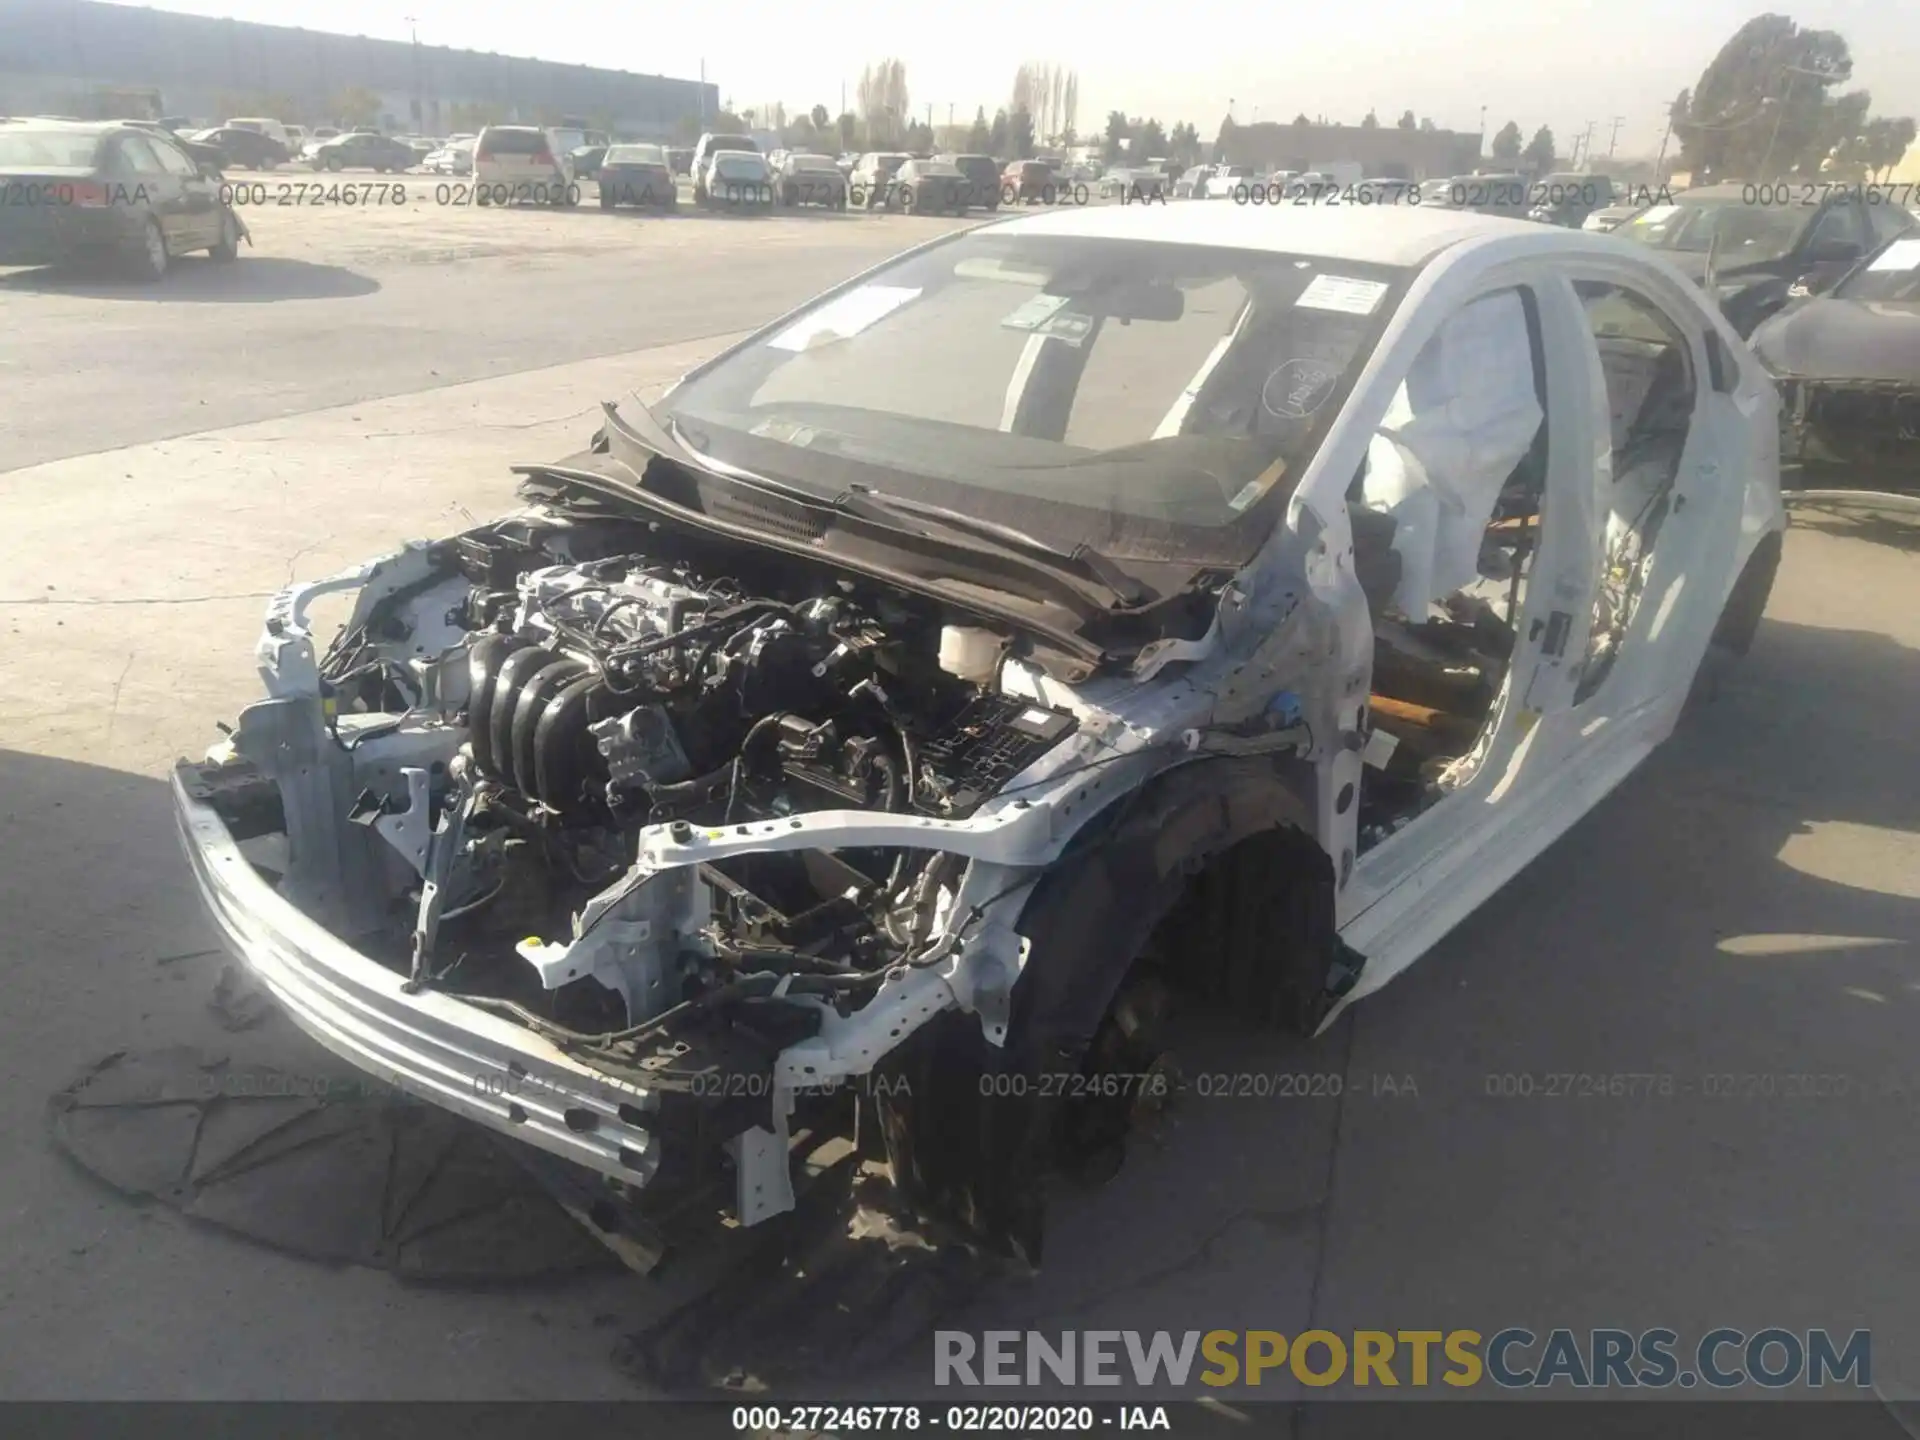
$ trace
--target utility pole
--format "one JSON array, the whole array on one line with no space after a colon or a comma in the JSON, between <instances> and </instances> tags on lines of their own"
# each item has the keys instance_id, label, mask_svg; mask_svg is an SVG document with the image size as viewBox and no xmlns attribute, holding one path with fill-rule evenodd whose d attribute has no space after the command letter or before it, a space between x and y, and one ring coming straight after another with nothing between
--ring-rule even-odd
<instances>
[{"instance_id":1,"label":"utility pole","mask_svg":"<svg viewBox=\"0 0 1920 1440\"><path fill-rule=\"evenodd\" d=\"M1576 165L1580 156L1586 156L1590 157L1592 137L1598 122L1590 120L1587 124L1580 141L1576 148Z\"/></svg>"},{"instance_id":2,"label":"utility pole","mask_svg":"<svg viewBox=\"0 0 1920 1440\"><path fill-rule=\"evenodd\" d=\"M1658 154L1656 158L1655 177L1656 184L1664 184L1664 157L1673 133L1674 123L1674 115L1679 103L1679 95L1667 107L1666 122Z\"/></svg>"},{"instance_id":3,"label":"utility pole","mask_svg":"<svg viewBox=\"0 0 1920 1440\"><path fill-rule=\"evenodd\" d=\"M415 134L419 134L424 122L421 84L420 55L416 17L409 15L401 18L410 25L412 69L412 97L411 102L413 129Z\"/></svg>"},{"instance_id":4,"label":"utility pole","mask_svg":"<svg viewBox=\"0 0 1920 1440\"><path fill-rule=\"evenodd\" d=\"M1612 117L1608 156L1610 161L1614 158L1619 130L1627 117L1621 116Z\"/></svg>"},{"instance_id":5,"label":"utility pole","mask_svg":"<svg viewBox=\"0 0 1920 1440\"><path fill-rule=\"evenodd\" d=\"M1787 75L1787 81L1779 100L1775 123L1755 179L1768 179L1770 161L1789 103L1795 81L1799 75L1808 75L1825 81L1834 78L1826 71L1805 67L1787 65L1780 67Z\"/></svg>"}]
</instances>

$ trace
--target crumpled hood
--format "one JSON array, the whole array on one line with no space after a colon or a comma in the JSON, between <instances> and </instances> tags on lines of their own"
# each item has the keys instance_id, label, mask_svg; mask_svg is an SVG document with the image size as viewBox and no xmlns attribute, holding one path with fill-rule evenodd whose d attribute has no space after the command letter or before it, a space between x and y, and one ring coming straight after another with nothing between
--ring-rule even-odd
<instances>
[{"instance_id":1,"label":"crumpled hood","mask_svg":"<svg viewBox=\"0 0 1920 1440\"><path fill-rule=\"evenodd\" d=\"M1811 378L1911 382L1920 387L1920 305L1819 298L1797 305L1765 322L1754 334L1750 344L1773 375Z\"/></svg>"}]
</instances>

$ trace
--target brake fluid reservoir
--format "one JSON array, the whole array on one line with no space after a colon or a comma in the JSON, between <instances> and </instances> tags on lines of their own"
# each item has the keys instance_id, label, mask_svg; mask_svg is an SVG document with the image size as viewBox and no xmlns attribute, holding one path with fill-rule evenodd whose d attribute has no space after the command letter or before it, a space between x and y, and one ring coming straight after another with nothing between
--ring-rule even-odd
<instances>
[{"instance_id":1,"label":"brake fluid reservoir","mask_svg":"<svg viewBox=\"0 0 1920 1440\"><path fill-rule=\"evenodd\" d=\"M1003 648L1001 637L993 631L982 628L949 625L941 628L938 665L944 672L964 681L986 686L993 682Z\"/></svg>"}]
</instances>

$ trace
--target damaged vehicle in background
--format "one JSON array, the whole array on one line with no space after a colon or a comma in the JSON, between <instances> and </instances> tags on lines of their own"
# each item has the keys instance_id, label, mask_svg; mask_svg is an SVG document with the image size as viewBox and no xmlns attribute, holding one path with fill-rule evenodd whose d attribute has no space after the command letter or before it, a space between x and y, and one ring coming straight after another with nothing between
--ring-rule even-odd
<instances>
[{"instance_id":1,"label":"damaged vehicle in background","mask_svg":"<svg viewBox=\"0 0 1920 1440\"><path fill-rule=\"evenodd\" d=\"M1853 187L1821 188L1817 203L1800 203L1805 186L1729 183L1681 192L1638 212L1610 233L1657 250L1711 295L1742 338L1749 337L1760 323L1783 308L1795 294L1817 293L1831 285L1881 242L1914 227L1912 213L1891 204L1871 204Z\"/></svg>"},{"instance_id":2,"label":"damaged vehicle in background","mask_svg":"<svg viewBox=\"0 0 1920 1440\"><path fill-rule=\"evenodd\" d=\"M1782 471L1793 489L1885 490L1920 497L1920 233L1892 239L1823 296L1800 298L1755 330L1751 348L1774 377L1782 399Z\"/></svg>"},{"instance_id":3,"label":"damaged vehicle in background","mask_svg":"<svg viewBox=\"0 0 1920 1440\"><path fill-rule=\"evenodd\" d=\"M1620 782L1670 732L1709 649L1744 650L1769 594L1782 525L1773 388L1721 319L1663 267L1578 232L1412 209L1388 227L1358 208L1051 211L942 236L818 298L693 371L652 405L624 399L580 454L523 467L522 510L275 597L255 654L266 691L206 759L175 768L177 820L199 889L233 950L314 1039L406 1090L585 1169L637 1210L698 1182L750 1226L794 1205L792 1152L841 1104L910 1202L1003 1253L1040 1259L1048 1168L1118 1154L1179 992L1308 1034L1406 968ZM351 607L331 644L317 645L313 609L328 598Z\"/></svg>"}]
</instances>

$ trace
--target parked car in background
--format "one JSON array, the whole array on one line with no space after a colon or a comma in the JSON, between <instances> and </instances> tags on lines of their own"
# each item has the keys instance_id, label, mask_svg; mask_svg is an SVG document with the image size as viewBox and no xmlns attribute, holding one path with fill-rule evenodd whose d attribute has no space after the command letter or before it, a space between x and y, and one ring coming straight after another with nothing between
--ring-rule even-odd
<instances>
[{"instance_id":1,"label":"parked car in background","mask_svg":"<svg viewBox=\"0 0 1920 1440\"><path fill-rule=\"evenodd\" d=\"M622 205L671 210L677 208L678 192L670 161L663 147L656 144L637 143L608 146L593 176L601 209L612 209Z\"/></svg>"},{"instance_id":2,"label":"parked car in background","mask_svg":"<svg viewBox=\"0 0 1920 1440\"><path fill-rule=\"evenodd\" d=\"M535 126L489 125L479 132L473 154L474 201L479 205L519 203L571 205L580 198L568 165L555 149L546 130Z\"/></svg>"},{"instance_id":3,"label":"parked car in background","mask_svg":"<svg viewBox=\"0 0 1920 1440\"><path fill-rule=\"evenodd\" d=\"M419 158L411 147L400 141L374 133L352 132L319 143L308 152L307 161L314 170L336 173L350 169L370 169L378 173L402 173L415 167Z\"/></svg>"},{"instance_id":4,"label":"parked car in background","mask_svg":"<svg viewBox=\"0 0 1920 1440\"><path fill-rule=\"evenodd\" d=\"M304 126L290 124L285 127L287 134L286 143L292 157L297 158L304 152L304 148L310 136Z\"/></svg>"},{"instance_id":5,"label":"parked car in background","mask_svg":"<svg viewBox=\"0 0 1920 1440\"><path fill-rule=\"evenodd\" d=\"M1782 462L1796 488L1874 489L1920 496L1920 341L1920 229L1893 235L1825 293L1798 298L1754 330L1750 347L1774 378L1782 401Z\"/></svg>"},{"instance_id":6,"label":"parked car in background","mask_svg":"<svg viewBox=\"0 0 1920 1440\"><path fill-rule=\"evenodd\" d=\"M748 135L708 132L701 135L691 157L691 170L696 205L705 203L704 178L711 167L710 163L713 156L720 151L760 154L758 143Z\"/></svg>"},{"instance_id":7,"label":"parked car in background","mask_svg":"<svg viewBox=\"0 0 1920 1440\"><path fill-rule=\"evenodd\" d=\"M948 154L945 158L957 166L969 181L968 204L996 211L1001 202L1001 180L1002 166L991 156L983 154Z\"/></svg>"},{"instance_id":8,"label":"parked car in background","mask_svg":"<svg viewBox=\"0 0 1920 1440\"><path fill-rule=\"evenodd\" d=\"M446 145L429 155L421 167L432 174L452 176L463 176L472 174L473 139L451 140Z\"/></svg>"},{"instance_id":9,"label":"parked car in background","mask_svg":"<svg viewBox=\"0 0 1920 1440\"><path fill-rule=\"evenodd\" d=\"M687 147L670 147L667 152L674 173L678 176L691 176L694 150Z\"/></svg>"},{"instance_id":10,"label":"parked car in background","mask_svg":"<svg viewBox=\"0 0 1920 1440\"><path fill-rule=\"evenodd\" d=\"M569 156L572 173L576 182L584 183L595 178L609 147L605 146L587 146L574 149Z\"/></svg>"},{"instance_id":11,"label":"parked car in background","mask_svg":"<svg viewBox=\"0 0 1920 1440\"><path fill-rule=\"evenodd\" d=\"M1175 198L1196 198L1204 195L1206 184L1212 173L1212 167L1208 165L1195 165L1183 172L1174 183L1173 194Z\"/></svg>"},{"instance_id":12,"label":"parked car in background","mask_svg":"<svg viewBox=\"0 0 1920 1440\"><path fill-rule=\"evenodd\" d=\"M1206 183L1205 199L1225 199L1233 197L1236 187L1250 187L1254 182L1254 170L1250 165L1221 165L1214 168Z\"/></svg>"},{"instance_id":13,"label":"parked car in background","mask_svg":"<svg viewBox=\"0 0 1920 1440\"><path fill-rule=\"evenodd\" d=\"M1739 182L1688 190L1640 211L1612 233L1657 251L1710 293L1743 338L1788 303L1797 287L1801 294L1819 294L1852 269L1871 248L1915 228L1912 215L1898 206L1868 204L1860 191L1840 186L1819 195L1817 204L1800 204L1802 187L1781 186L1780 204L1752 203L1757 187Z\"/></svg>"},{"instance_id":14,"label":"parked car in background","mask_svg":"<svg viewBox=\"0 0 1920 1440\"><path fill-rule=\"evenodd\" d=\"M225 168L254 171L271 170L293 158L287 147L271 136L259 131L236 127L219 127L201 131L191 137L196 144L212 147L220 153Z\"/></svg>"},{"instance_id":15,"label":"parked car in background","mask_svg":"<svg viewBox=\"0 0 1920 1440\"><path fill-rule=\"evenodd\" d=\"M1527 218L1537 222L1584 229L1586 221L1592 214L1613 204L1616 191L1611 178L1605 175L1572 172L1559 172L1546 175L1532 184L1529 198L1532 202Z\"/></svg>"},{"instance_id":16,"label":"parked car in background","mask_svg":"<svg viewBox=\"0 0 1920 1440\"><path fill-rule=\"evenodd\" d=\"M915 214L963 214L969 206L972 184L968 177L953 161L929 157L909 158L895 173L895 183L889 208Z\"/></svg>"},{"instance_id":17,"label":"parked car in background","mask_svg":"<svg viewBox=\"0 0 1920 1440\"><path fill-rule=\"evenodd\" d=\"M820 205L837 210L844 210L848 207L849 184L832 157L815 153L788 152L776 168L779 200L783 206Z\"/></svg>"},{"instance_id":18,"label":"parked car in background","mask_svg":"<svg viewBox=\"0 0 1920 1440\"><path fill-rule=\"evenodd\" d=\"M118 122L58 122L37 120L0 121L0 252L0 265L54 265L100 257L121 263L142 280L161 280L179 256L202 250L218 261L235 260L248 228L222 197L219 173L200 164L168 135Z\"/></svg>"},{"instance_id":19,"label":"parked car in background","mask_svg":"<svg viewBox=\"0 0 1920 1440\"><path fill-rule=\"evenodd\" d=\"M1042 160L1011 160L1003 170L1001 180L1001 203L1010 205L1054 199L1058 194L1060 183L1053 168Z\"/></svg>"},{"instance_id":20,"label":"parked car in background","mask_svg":"<svg viewBox=\"0 0 1920 1440\"><path fill-rule=\"evenodd\" d=\"M860 156L850 177L850 194L852 203L871 210L888 206L895 173L912 157L904 152L871 152Z\"/></svg>"},{"instance_id":21,"label":"parked car in background","mask_svg":"<svg viewBox=\"0 0 1920 1440\"><path fill-rule=\"evenodd\" d=\"M704 207L745 212L771 212L777 200L775 176L764 155L756 151L720 149L711 153L695 181L696 202Z\"/></svg>"},{"instance_id":22,"label":"parked car in background","mask_svg":"<svg viewBox=\"0 0 1920 1440\"><path fill-rule=\"evenodd\" d=\"M290 155L298 153L287 127L277 119L258 117L229 118L221 128L245 129L271 137L287 150Z\"/></svg>"}]
</instances>

